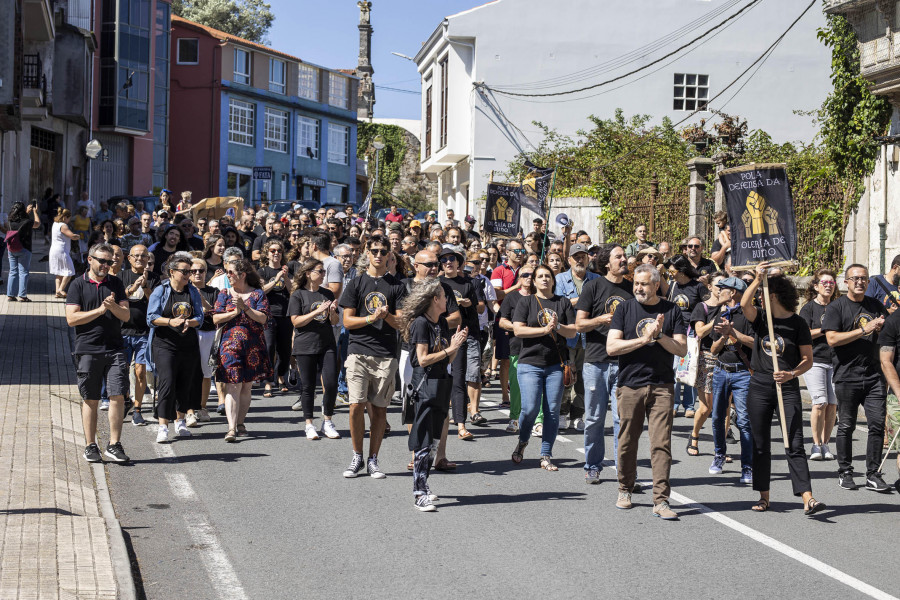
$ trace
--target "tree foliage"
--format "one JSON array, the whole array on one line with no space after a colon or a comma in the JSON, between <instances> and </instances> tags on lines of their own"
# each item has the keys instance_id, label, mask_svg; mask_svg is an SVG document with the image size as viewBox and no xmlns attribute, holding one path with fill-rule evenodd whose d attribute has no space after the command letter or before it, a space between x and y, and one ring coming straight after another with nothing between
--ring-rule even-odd
<instances>
[{"instance_id":1,"label":"tree foliage","mask_svg":"<svg viewBox=\"0 0 900 600\"><path fill-rule=\"evenodd\" d=\"M175 14L181 17L257 43L268 44L267 34L275 18L270 5L262 0L172 0L172 9Z\"/></svg>"},{"instance_id":2,"label":"tree foliage","mask_svg":"<svg viewBox=\"0 0 900 600\"><path fill-rule=\"evenodd\" d=\"M380 189L389 193L399 181L401 168L407 151L403 128L398 126L379 123L372 123L360 121L357 125L357 159L368 159L370 185L375 186L376 151L372 144L373 139L380 134L384 138L385 147L381 151L378 161L380 169Z\"/></svg>"}]
</instances>

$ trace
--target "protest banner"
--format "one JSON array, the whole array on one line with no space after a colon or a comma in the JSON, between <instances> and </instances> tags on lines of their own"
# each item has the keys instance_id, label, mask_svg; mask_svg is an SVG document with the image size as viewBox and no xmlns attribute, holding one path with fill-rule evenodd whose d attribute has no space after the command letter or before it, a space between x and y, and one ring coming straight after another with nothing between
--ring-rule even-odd
<instances>
[{"instance_id":1,"label":"protest banner","mask_svg":"<svg viewBox=\"0 0 900 600\"><path fill-rule=\"evenodd\" d=\"M190 210L192 219L196 222L199 218L214 219L218 219L227 215L232 216L237 222L243 213L244 199L240 197L215 197L213 198L206 198L194 204Z\"/></svg>"},{"instance_id":2,"label":"protest banner","mask_svg":"<svg viewBox=\"0 0 900 600\"><path fill-rule=\"evenodd\" d=\"M516 237L519 232L519 217L521 209L520 199L521 195L520 187L516 185L489 183L487 187L487 196L485 204L485 213L482 230L491 234L506 237Z\"/></svg>"},{"instance_id":3,"label":"protest banner","mask_svg":"<svg viewBox=\"0 0 900 600\"><path fill-rule=\"evenodd\" d=\"M554 168L544 168L536 166L528 160L525 160L524 165L527 170L527 175L523 178L520 190L520 202L521 206L536 213L546 220L547 214L546 201L549 194L554 172Z\"/></svg>"}]
</instances>

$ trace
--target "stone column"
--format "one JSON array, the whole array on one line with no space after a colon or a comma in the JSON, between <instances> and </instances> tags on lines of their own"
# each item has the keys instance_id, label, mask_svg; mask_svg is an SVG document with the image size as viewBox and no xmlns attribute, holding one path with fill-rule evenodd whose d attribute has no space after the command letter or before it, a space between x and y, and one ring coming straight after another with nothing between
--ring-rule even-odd
<instances>
[{"instance_id":1,"label":"stone column","mask_svg":"<svg viewBox=\"0 0 900 600\"><path fill-rule=\"evenodd\" d=\"M714 162L716 175L715 182L715 199L714 201L715 211L726 210L725 203L724 194L721 182L718 175L721 171L725 169L725 160L730 156L729 153L723 152L719 152L711 158Z\"/></svg>"},{"instance_id":2,"label":"stone column","mask_svg":"<svg viewBox=\"0 0 900 600\"><path fill-rule=\"evenodd\" d=\"M703 240L705 236L706 216L705 208L706 194L706 176L714 166L714 160L703 157L695 157L686 162L690 173L689 190L689 235L698 236Z\"/></svg>"}]
</instances>

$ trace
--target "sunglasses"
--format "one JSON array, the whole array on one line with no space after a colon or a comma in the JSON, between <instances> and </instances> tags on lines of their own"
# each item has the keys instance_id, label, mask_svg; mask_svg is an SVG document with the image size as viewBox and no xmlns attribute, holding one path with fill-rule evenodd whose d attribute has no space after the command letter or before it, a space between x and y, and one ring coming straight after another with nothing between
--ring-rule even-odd
<instances>
[{"instance_id":1,"label":"sunglasses","mask_svg":"<svg viewBox=\"0 0 900 600\"><path fill-rule=\"evenodd\" d=\"M817 282L820 285L828 285L832 286L836 285L836 282L832 280L821 280Z\"/></svg>"},{"instance_id":2,"label":"sunglasses","mask_svg":"<svg viewBox=\"0 0 900 600\"><path fill-rule=\"evenodd\" d=\"M102 266L110 266L114 264L115 260L105 259L99 258L95 256L91 256L89 257L98 263Z\"/></svg>"},{"instance_id":3,"label":"sunglasses","mask_svg":"<svg viewBox=\"0 0 900 600\"><path fill-rule=\"evenodd\" d=\"M321 269L314 269L308 272L313 273L322 274L326 272L325 270L320 268Z\"/></svg>"},{"instance_id":4,"label":"sunglasses","mask_svg":"<svg viewBox=\"0 0 900 600\"><path fill-rule=\"evenodd\" d=\"M184 275L188 274L192 271L189 269L182 269L170 268L169 271L172 272L178 272Z\"/></svg>"},{"instance_id":5,"label":"sunglasses","mask_svg":"<svg viewBox=\"0 0 900 600\"><path fill-rule=\"evenodd\" d=\"M379 249L369 249L369 252L374 256L386 256L390 251L389 249L381 248Z\"/></svg>"},{"instance_id":6,"label":"sunglasses","mask_svg":"<svg viewBox=\"0 0 900 600\"><path fill-rule=\"evenodd\" d=\"M472 260L470 261L467 262L475 266L479 266L482 264L482 260Z\"/></svg>"},{"instance_id":7,"label":"sunglasses","mask_svg":"<svg viewBox=\"0 0 900 600\"><path fill-rule=\"evenodd\" d=\"M439 263L434 261L430 261L428 262L417 262L416 265L425 267L428 269L432 269L438 267Z\"/></svg>"},{"instance_id":8,"label":"sunglasses","mask_svg":"<svg viewBox=\"0 0 900 600\"><path fill-rule=\"evenodd\" d=\"M226 275L230 277L236 277L242 274L240 272L232 271L226 271Z\"/></svg>"},{"instance_id":9,"label":"sunglasses","mask_svg":"<svg viewBox=\"0 0 900 600\"><path fill-rule=\"evenodd\" d=\"M454 256L444 256L439 259L441 264L445 264L450 262L454 262L458 259Z\"/></svg>"},{"instance_id":10,"label":"sunglasses","mask_svg":"<svg viewBox=\"0 0 900 600\"><path fill-rule=\"evenodd\" d=\"M510 249L510 251L518 255L525 254L527 253L527 250L523 249Z\"/></svg>"},{"instance_id":11,"label":"sunglasses","mask_svg":"<svg viewBox=\"0 0 900 600\"><path fill-rule=\"evenodd\" d=\"M269 253L273 253L272 254L276 253L280 253L284 252L280 249L276 248L271 248L273 249L269 249Z\"/></svg>"},{"instance_id":12,"label":"sunglasses","mask_svg":"<svg viewBox=\"0 0 900 600\"><path fill-rule=\"evenodd\" d=\"M684 246L689 249L699 249L703 246L694 244L691 244Z\"/></svg>"},{"instance_id":13,"label":"sunglasses","mask_svg":"<svg viewBox=\"0 0 900 600\"><path fill-rule=\"evenodd\" d=\"M860 283L868 281L869 278L866 276L858 276L856 277L848 277L847 276L846 281L854 283Z\"/></svg>"},{"instance_id":14,"label":"sunglasses","mask_svg":"<svg viewBox=\"0 0 900 600\"><path fill-rule=\"evenodd\" d=\"M528 279L532 278L533 274L531 273L521 273L519 276L520 279Z\"/></svg>"},{"instance_id":15,"label":"sunglasses","mask_svg":"<svg viewBox=\"0 0 900 600\"><path fill-rule=\"evenodd\" d=\"M204 269L190 269L190 273L193 274L202 274L207 272L207 269L203 268Z\"/></svg>"}]
</instances>

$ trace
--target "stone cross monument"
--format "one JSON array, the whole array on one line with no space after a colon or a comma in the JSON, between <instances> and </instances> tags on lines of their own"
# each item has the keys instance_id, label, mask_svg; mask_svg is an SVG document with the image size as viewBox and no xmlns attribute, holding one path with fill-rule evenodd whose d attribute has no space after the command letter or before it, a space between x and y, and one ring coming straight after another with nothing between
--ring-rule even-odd
<instances>
[{"instance_id":1,"label":"stone cross monument","mask_svg":"<svg viewBox=\"0 0 900 600\"><path fill-rule=\"evenodd\" d=\"M360 9L359 34L359 53L357 71L357 75L360 79L358 91L358 116L360 120L367 119L371 120L374 115L375 94L372 77L374 70L371 64L371 40L373 29L370 23L370 17L372 2L368 1L358 1L358 5Z\"/></svg>"}]
</instances>

